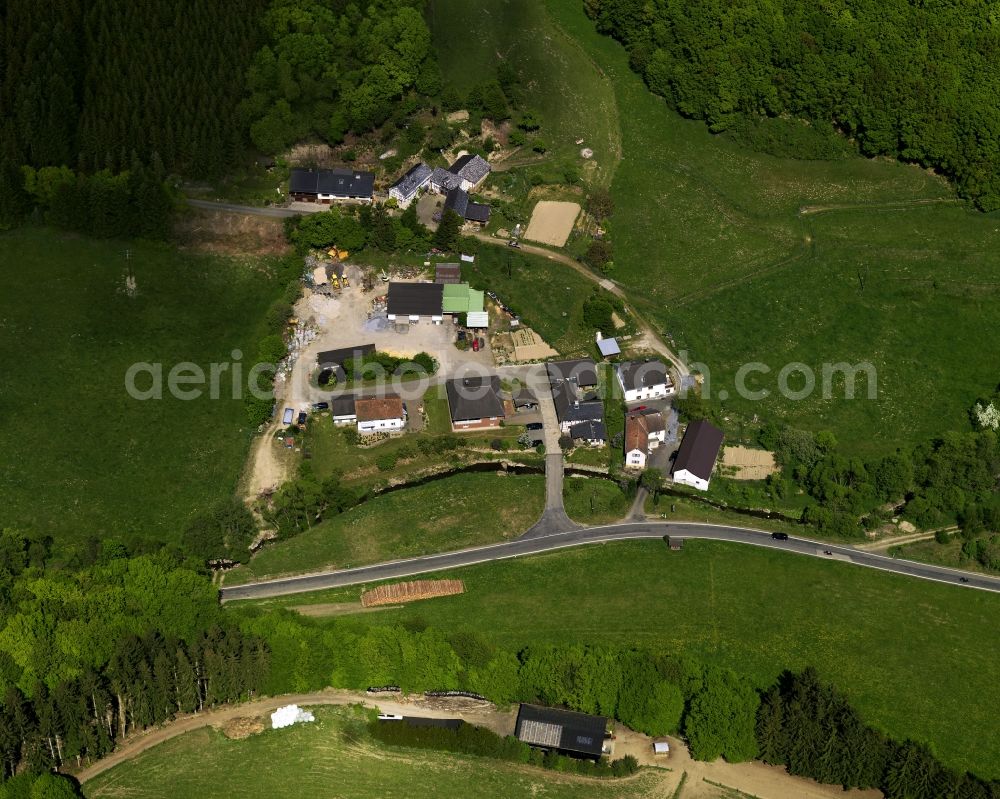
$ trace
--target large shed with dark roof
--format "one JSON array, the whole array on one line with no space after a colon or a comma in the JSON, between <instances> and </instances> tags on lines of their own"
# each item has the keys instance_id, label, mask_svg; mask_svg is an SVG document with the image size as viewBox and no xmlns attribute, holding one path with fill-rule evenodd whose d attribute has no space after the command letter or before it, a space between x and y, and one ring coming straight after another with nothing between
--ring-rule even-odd
<instances>
[{"instance_id":1,"label":"large shed with dark roof","mask_svg":"<svg viewBox=\"0 0 1000 799\"><path fill-rule=\"evenodd\" d=\"M679 449L672 471L673 480L678 483L691 486L703 491L707 490L724 438L723 432L705 420L697 420L689 424Z\"/></svg>"},{"instance_id":2,"label":"large shed with dark roof","mask_svg":"<svg viewBox=\"0 0 1000 799\"><path fill-rule=\"evenodd\" d=\"M399 319L416 321L423 317L430 317L432 321L439 322L443 319L443 297L444 285L437 283L418 283L390 282L387 294L387 312L390 322Z\"/></svg>"},{"instance_id":3,"label":"large shed with dark roof","mask_svg":"<svg viewBox=\"0 0 1000 799\"><path fill-rule=\"evenodd\" d=\"M334 201L343 201L372 202L374 190L374 173L341 169L293 169L290 176L289 193L293 200L318 202L328 204Z\"/></svg>"},{"instance_id":4,"label":"large shed with dark roof","mask_svg":"<svg viewBox=\"0 0 1000 799\"><path fill-rule=\"evenodd\" d=\"M598 760L603 753L607 721L606 717L535 705L521 704L516 722L515 735L520 741L535 746L560 752L568 755Z\"/></svg>"}]
</instances>

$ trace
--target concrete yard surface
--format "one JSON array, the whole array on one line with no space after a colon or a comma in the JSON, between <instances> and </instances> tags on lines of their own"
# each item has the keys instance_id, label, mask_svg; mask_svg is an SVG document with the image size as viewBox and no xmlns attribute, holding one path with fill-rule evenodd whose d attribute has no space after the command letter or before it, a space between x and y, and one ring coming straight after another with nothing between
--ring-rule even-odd
<instances>
[{"instance_id":1,"label":"concrete yard surface","mask_svg":"<svg viewBox=\"0 0 1000 799\"><path fill-rule=\"evenodd\" d=\"M525 239L559 247L565 246L580 211L580 205L574 202L541 200L536 204L528 227L524 235Z\"/></svg>"}]
</instances>

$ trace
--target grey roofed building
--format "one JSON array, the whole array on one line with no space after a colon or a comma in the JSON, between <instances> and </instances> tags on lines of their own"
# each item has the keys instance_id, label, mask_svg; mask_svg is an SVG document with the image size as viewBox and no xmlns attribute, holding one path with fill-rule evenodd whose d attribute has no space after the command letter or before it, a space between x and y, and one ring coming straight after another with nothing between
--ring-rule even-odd
<instances>
[{"instance_id":1,"label":"grey roofed building","mask_svg":"<svg viewBox=\"0 0 1000 799\"><path fill-rule=\"evenodd\" d=\"M317 364L322 367L326 367L341 366L345 361L357 359L374 353L376 348L374 344L365 344L340 349L321 352L317 354Z\"/></svg>"},{"instance_id":2,"label":"grey roofed building","mask_svg":"<svg viewBox=\"0 0 1000 799\"><path fill-rule=\"evenodd\" d=\"M446 390L452 422L458 422L491 418L501 418L505 416L504 405L500 395L501 381L497 375L457 378L447 381Z\"/></svg>"},{"instance_id":3,"label":"grey roofed building","mask_svg":"<svg viewBox=\"0 0 1000 799\"><path fill-rule=\"evenodd\" d=\"M685 470L693 475L706 481L710 478L720 451L724 437L723 432L705 420L697 420L689 424L677 454L673 467L672 472Z\"/></svg>"},{"instance_id":4,"label":"grey roofed building","mask_svg":"<svg viewBox=\"0 0 1000 799\"><path fill-rule=\"evenodd\" d=\"M432 170L426 163L420 162L408 171L389 188L390 194L394 192L406 199L411 198L423 186L429 181L432 174Z\"/></svg>"},{"instance_id":5,"label":"grey roofed building","mask_svg":"<svg viewBox=\"0 0 1000 799\"><path fill-rule=\"evenodd\" d=\"M432 172L430 183L435 190L442 192L446 192L461 186L461 178L447 170L437 166Z\"/></svg>"},{"instance_id":6,"label":"grey roofed building","mask_svg":"<svg viewBox=\"0 0 1000 799\"><path fill-rule=\"evenodd\" d=\"M571 424L588 421L603 421L604 406L600 399L581 399L571 384L564 383L557 388L553 388L553 398L558 420L562 424Z\"/></svg>"},{"instance_id":7,"label":"grey roofed building","mask_svg":"<svg viewBox=\"0 0 1000 799\"><path fill-rule=\"evenodd\" d=\"M581 388L594 387L598 385L598 380L596 363L591 359L576 359L578 360L552 361L545 363L550 383L554 384L560 381L568 381Z\"/></svg>"},{"instance_id":8,"label":"grey roofed building","mask_svg":"<svg viewBox=\"0 0 1000 799\"><path fill-rule=\"evenodd\" d=\"M292 169L290 179L290 194L315 196L324 195L343 199L360 198L371 198L374 190L374 173L339 169Z\"/></svg>"},{"instance_id":9,"label":"grey roofed building","mask_svg":"<svg viewBox=\"0 0 1000 799\"><path fill-rule=\"evenodd\" d=\"M604 422L599 420L589 420L571 426L569 434L574 441L582 440L589 441L607 441L607 431Z\"/></svg>"},{"instance_id":10,"label":"grey roofed building","mask_svg":"<svg viewBox=\"0 0 1000 799\"><path fill-rule=\"evenodd\" d=\"M661 361L651 360L649 361L633 361L618 365L617 370L624 389L628 391L636 391L658 385L670 385L672 382L669 376L665 365Z\"/></svg>"},{"instance_id":11,"label":"grey roofed building","mask_svg":"<svg viewBox=\"0 0 1000 799\"><path fill-rule=\"evenodd\" d=\"M491 167L487 161L478 155L466 154L457 159L450 167L448 171L475 186L479 184L491 171Z\"/></svg>"},{"instance_id":12,"label":"grey roofed building","mask_svg":"<svg viewBox=\"0 0 1000 799\"><path fill-rule=\"evenodd\" d=\"M599 759L602 754L607 723L607 718L577 712L521 703L516 723L515 735L521 741L529 744L570 754Z\"/></svg>"},{"instance_id":13,"label":"grey roofed building","mask_svg":"<svg viewBox=\"0 0 1000 799\"><path fill-rule=\"evenodd\" d=\"M387 294L387 311L388 315L407 316L442 316L443 302L443 285L439 283L418 283L390 282Z\"/></svg>"},{"instance_id":14,"label":"grey roofed building","mask_svg":"<svg viewBox=\"0 0 1000 799\"><path fill-rule=\"evenodd\" d=\"M435 282L441 284L456 284L461 282L461 268L459 264L455 263L440 263L435 266Z\"/></svg>"},{"instance_id":15,"label":"grey roofed building","mask_svg":"<svg viewBox=\"0 0 1000 799\"><path fill-rule=\"evenodd\" d=\"M615 355L621 354L620 346L615 338L603 338L597 341L597 346L600 353L603 357L609 357Z\"/></svg>"},{"instance_id":16,"label":"grey roofed building","mask_svg":"<svg viewBox=\"0 0 1000 799\"><path fill-rule=\"evenodd\" d=\"M331 412L331 416L335 418L340 417L352 417L356 415L355 401L356 397L352 394L345 394L343 395L336 395L332 396L330 402Z\"/></svg>"},{"instance_id":17,"label":"grey roofed building","mask_svg":"<svg viewBox=\"0 0 1000 799\"><path fill-rule=\"evenodd\" d=\"M448 192L443 208L443 212L450 210L454 211L465 220L485 224L489 221L491 211L490 206L471 201L467 192L459 187Z\"/></svg>"}]
</instances>

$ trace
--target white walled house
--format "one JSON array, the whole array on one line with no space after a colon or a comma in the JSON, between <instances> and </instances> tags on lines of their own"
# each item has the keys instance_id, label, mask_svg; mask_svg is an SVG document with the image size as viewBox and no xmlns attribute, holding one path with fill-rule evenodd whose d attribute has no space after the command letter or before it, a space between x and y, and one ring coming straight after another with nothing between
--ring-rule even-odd
<instances>
[{"instance_id":1,"label":"white walled house","mask_svg":"<svg viewBox=\"0 0 1000 799\"><path fill-rule=\"evenodd\" d=\"M616 374L626 403L631 403L639 401L666 397L675 393L675 388L665 365L661 361L652 360L637 362L628 362L616 366Z\"/></svg>"},{"instance_id":2,"label":"white walled house","mask_svg":"<svg viewBox=\"0 0 1000 799\"><path fill-rule=\"evenodd\" d=\"M369 434L379 432L392 432L404 430L406 419L406 414L402 399L398 396L356 398L355 403L355 410L357 421L357 429L359 434Z\"/></svg>"},{"instance_id":3,"label":"white walled house","mask_svg":"<svg viewBox=\"0 0 1000 799\"><path fill-rule=\"evenodd\" d=\"M398 207L404 209L408 207L421 189L429 185L433 170L425 163L421 162L413 167L391 186L388 191L389 196L397 200Z\"/></svg>"},{"instance_id":4,"label":"white walled house","mask_svg":"<svg viewBox=\"0 0 1000 799\"><path fill-rule=\"evenodd\" d=\"M650 453L666 440L666 425L663 416L659 413L629 415L626 419L625 434L625 468L641 470L646 468L647 460Z\"/></svg>"},{"instance_id":5,"label":"white walled house","mask_svg":"<svg viewBox=\"0 0 1000 799\"><path fill-rule=\"evenodd\" d=\"M713 470L720 451L724 437L723 432L706 421L698 420L689 424L677 455L671 476L675 483L686 485L707 492Z\"/></svg>"}]
</instances>

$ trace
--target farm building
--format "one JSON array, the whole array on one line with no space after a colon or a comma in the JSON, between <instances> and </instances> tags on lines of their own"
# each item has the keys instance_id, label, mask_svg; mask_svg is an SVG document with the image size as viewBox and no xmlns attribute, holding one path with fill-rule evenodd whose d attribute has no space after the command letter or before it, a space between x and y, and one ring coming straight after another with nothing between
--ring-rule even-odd
<instances>
[{"instance_id":1,"label":"farm building","mask_svg":"<svg viewBox=\"0 0 1000 799\"><path fill-rule=\"evenodd\" d=\"M355 410L358 432L362 434L369 434L377 432L391 432L401 430L405 427L405 419L406 413L402 398L396 396L372 397L356 398L355 403Z\"/></svg>"},{"instance_id":2,"label":"farm building","mask_svg":"<svg viewBox=\"0 0 1000 799\"><path fill-rule=\"evenodd\" d=\"M455 188L448 192L443 208L443 213L450 210L455 212L467 222L472 222L481 226L489 222L491 210L489 205L474 202L470 198L468 192L460 188Z\"/></svg>"},{"instance_id":3,"label":"farm building","mask_svg":"<svg viewBox=\"0 0 1000 799\"><path fill-rule=\"evenodd\" d=\"M516 721L515 736L522 742L545 749L554 750L567 755L598 760L605 751L604 744L607 721L605 717L597 716L571 711L521 703Z\"/></svg>"},{"instance_id":4,"label":"farm building","mask_svg":"<svg viewBox=\"0 0 1000 799\"><path fill-rule=\"evenodd\" d=\"M487 328L489 323L488 315L485 309L485 296L483 291L474 290L466 283L459 283L455 284L445 284L443 290L443 312L447 314L466 314L466 326L472 328Z\"/></svg>"},{"instance_id":5,"label":"farm building","mask_svg":"<svg viewBox=\"0 0 1000 799\"><path fill-rule=\"evenodd\" d=\"M429 184L432 174L432 169L425 163L421 162L414 166L389 188L388 193L390 197L396 199L399 207L404 209L408 207L421 189Z\"/></svg>"},{"instance_id":6,"label":"farm building","mask_svg":"<svg viewBox=\"0 0 1000 799\"><path fill-rule=\"evenodd\" d=\"M339 169L292 169L290 179L289 194L293 200L328 204L335 202L351 201L368 203L372 202L374 190L374 173Z\"/></svg>"},{"instance_id":7,"label":"farm building","mask_svg":"<svg viewBox=\"0 0 1000 799\"><path fill-rule=\"evenodd\" d=\"M650 413L646 414L631 414L626 417L624 445L625 455L625 467L633 469L644 469L650 452L664 442L666 437L666 425L664 417L659 413Z\"/></svg>"},{"instance_id":8,"label":"farm building","mask_svg":"<svg viewBox=\"0 0 1000 799\"><path fill-rule=\"evenodd\" d=\"M345 394L347 395L332 396L330 402L330 409L332 420L335 425L341 426L353 424L357 422L356 410L355 405L356 399L353 394Z\"/></svg>"},{"instance_id":9,"label":"farm building","mask_svg":"<svg viewBox=\"0 0 1000 799\"><path fill-rule=\"evenodd\" d=\"M615 356L621 354L620 346L615 338L598 338L596 342L599 351L602 357L606 358Z\"/></svg>"},{"instance_id":10,"label":"farm building","mask_svg":"<svg viewBox=\"0 0 1000 799\"><path fill-rule=\"evenodd\" d=\"M435 282L441 284L455 284L461 282L461 266L457 263L440 263L435 266Z\"/></svg>"},{"instance_id":11,"label":"farm building","mask_svg":"<svg viewBox=\"0 0 1000 799\"><path fill-rule=\"evenodd\" d=\"M450 191L461 186L461 178L444 168L438 167L433 170L429 186L434 192L446 194Z\"/></svg>"},{"instance_id":12,"label":"farm building","mask_svg":"<svg viewBox=\"0 0 1000 799\"><path fill-rule=\"evenodd\" d=\"M708 489L712 473L721 448L724 437L723 432L706 421L698 420L689 424L679 449L673 468L672 477L675 482L691 486L703 491Z\"/></svg>"},{"instance_id":13,"label":"farm building","mask_svg":"<svg viewBox=\"0 0 1000 799\"><path fill-rule=\"evenodd\" d=\"M666 367L661 361L655 360L621 363L616 368L616 373L624 394L624 398L627 403L650 399L665 397L673 394L675 390L673 383Z\"/></svg>"},{"instance_id":14,"label":"farm building","mask_svg":"<svg viewBox=\"0 0 1000 799\"><path fill-rule=\"evenodd\" d=\"M374 344L364 344L340 349L321 352L317 354L317 363L321 369L342 367L343 363L350 360L361 359L374 353L376 349Z\"/></svg>"},{"instance_id":15,"label":"farm building","mask_svg":"<svg viewBox=\"0 0 1000 799\"><path fill-rule=\"evenodd\" d=\"M495 375L451 379L445 384L453 430L479 429L499 427L505 416L504 405L501 396L500 378Z\"/></svg>"},{"instance_id":16,"label":"farm building","mask_svg":"<svg viewBox=\"0 0 1000 799\"><path fill-rule=\"evenodd\" d=\"M428 318L435 323L439 323L443 320L442 303L444 285L437 283L420 283L390 282L387 294L387 312L389 321L418 321L422 318Z\"/></svg>"}]
</instances>

